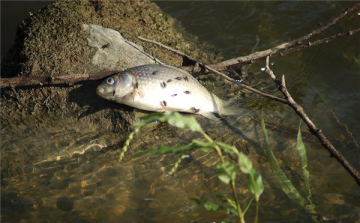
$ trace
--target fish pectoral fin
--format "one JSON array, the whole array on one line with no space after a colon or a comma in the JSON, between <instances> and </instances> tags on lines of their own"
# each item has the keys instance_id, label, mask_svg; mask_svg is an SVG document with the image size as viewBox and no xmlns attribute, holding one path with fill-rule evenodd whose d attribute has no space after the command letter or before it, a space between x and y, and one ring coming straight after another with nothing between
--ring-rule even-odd
<instances>
[{"instance_id":1,"label":"fish pectoral fin","mask_svg":"<svg viewBox=\"0 0 360 223\"><path fill-rule=\"evenodd\" d=\"M205 117L214 121L218 121L221 119L217 117L214 113L210 112L202 112L199 114Z\"/></svg>"}]
</instances>

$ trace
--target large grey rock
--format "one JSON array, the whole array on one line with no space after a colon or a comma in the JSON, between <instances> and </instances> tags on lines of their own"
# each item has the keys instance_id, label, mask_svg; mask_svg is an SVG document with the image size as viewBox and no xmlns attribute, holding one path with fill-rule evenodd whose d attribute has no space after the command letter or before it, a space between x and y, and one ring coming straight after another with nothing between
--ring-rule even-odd
<instances>
[{"instance_id":1,"label":"large grey rock","mask_svg":"<svg viewBox=\"0 0 360 223\"><path fill-rule=\"evenodd\" d=\"M155 63L156 59L152 56L146 53L142 47L122 37L122 36L118 31L97 25L89 24L83 24L83 29L89 33L87 40L89 46L97 48L96 54L92 57L91 62L101 68L107 70L121 70L126 68L140 65L147 64Z\"/></svg>"}]
</instances>

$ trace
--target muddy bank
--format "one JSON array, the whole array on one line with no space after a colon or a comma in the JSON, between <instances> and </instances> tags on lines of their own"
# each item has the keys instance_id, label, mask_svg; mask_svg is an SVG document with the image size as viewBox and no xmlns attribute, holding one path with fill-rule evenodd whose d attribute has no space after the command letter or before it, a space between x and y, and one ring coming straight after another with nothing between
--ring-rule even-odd
<instances>
[{"instance_id":1,"label":"muddy bank","mask_svg":"<svg viewBox=\"0 0 360 223\"><path fill-rule=\"evenodd\" d=\"M88 31L84 30L83 24L94 24L119 31L124 38L144 47L145 51L165 63L178 66L182 65L182 58L162 49L139 41L136 36L142 36L159 41L181 50L201 59L206 59L206 53L198 48L194 42L188 41L182 33L176 28L177 24L173 19L165 14L154 4L147 1L143 2L126 1L122 2L108 1L98 2L83 1L79 2L67 1L60 1L49 5L38 11L22 22L17 31L15 44L8 53L2 62L2 77L31 76L52 76L103 71L109 68L92 63L92 58L96 54L97 48L88 44ZM2 89L2 106L1 113L3 126L13 124L12 122L23 119L30 119L35 116L41 119L44 115L58 117L73 113L78 114L84 112L84 107L100 107L105 108L110 105L97 97L94 92L94 88L99 82L94 81L72 86L64 86L33 88L17 88L15 92L8 89ZM111 69L122 70L137 65L129 62L125 63L120 62Z\"/></svg>"},{"instance_id":2,"label":"muddy bank","mask_svg":"<svg viewBox=\"0 0 360 223\"><path fill-rule=\"evenodd\" d=\"M119 151L131 131L133 122L143 113L127 107L102 99L96 95L95 90L102 80L85 82L69 86L33 87L10 89L2 89L1 122L1 146L2 222L22 222L45 221L50 218L56 222L115 222L124 221L149 222L167 222L171 221L186 222L190 219L217 219L216 215L194 205L190 198L206 195L214 188L225 188L217 178L215 172L206 167L216 165L218 159L215 154L194 153L189 160L182 161L176 179L167 173L179 157L171 155L165 157L158 155L136 158L132 155L140 150L158 147L164 145L188 144L197 135L165 124L155 124L147 128L136 137L122 163L118 163ZM148 2L72 2L61 1L47 6L33 15L22 23L18 30L16 43L3 62L2 77L41 75L53 76L107 70L109 64L93 63L94 56L99 52L107 52L114 44L104 47L89 43L89 30L85 30L83 24L93 24L118 31L125 38L143 47L146 52L167 64L179 66L183 63L182 58L156 47L140 42L136 37L140 35L172 46L204 61L209 59L206 49L188 40L186 36L177 29L175 21L163 13L155 4ZM127 63L118 63L110 68L119 70L136 65L137 61L132 64L126 59ZM208 121L200 117L199 122ZM217 133L216 129L208 131Z\"/></svg>"},{"instance_id":3,"label":"muddy bank","mask_svg":"<svg viewBox=\"0 0 360 223\"><path fill-rule=\"evenodd\" d=\"M155 4L148 1L143 2L131 1L118 2L114 1L60 1L49 5L38 11L22 22L17 31L15 44L2 61L2 77L31 76L52 76L87 73L109 70L109 66L92 62L99 48L89 43L89 30L84 29L84 24L93 24L118 31L124 38L137 44L149 54L167 64L179 66L183 63L182 58L170 52L139 41L136 36L141 36L161 42L199 58L205 61L210 59L207 49L190 40L188 36L180 31L180 27L173 18L163 13ZM136 118L132 108L105 101L96 95L95 88L102 81L88 81L71 86L65 85L46 87L19 87L14 90L8 89L1 89L1 125L3 141L11 140L11 133L16 135L19 130L27 132L26 126L32 125L40 129L46 129L48 125L57 120L67 122L76 122L78 126L91 126L91 132L98 131L108 134L114 134L126 137L131 129L131 125ZM16 148L4 148L2 155L2 168L20 165L42 158L36 150L32 150L25 145ZM114 70L122 70L143 63L150 63L137 58L130 58L133 60L121 60L110 68ZM20 156L14 160L15 151L21 152L25 149L29 152L29 156ZM43 133L34 131L33 138L41 138ZM75 133L87 130L73 129ZM112 43L106 44L110 49Z\"/></svg>"},{"instance_id":4,"label":"muddy bank","mask_svg":"<svg viewBox=\"0 0 360 223\"><path fill-rule=\"evenodd\" d=\"M78 83L72 86L64 85L45 87L19 87L15 89L1 89L1 151L2 221L38 221L50 217L57 222L73 220L117 222L119 218L129 220L137 216L136 212L148 206L155 209L166 222L169 210L192 209L194 204L188 197L199 196L212 185L217 186L221 184L212 170L205 171L189 183L188 178L174 183L173 178L166 173L178 157L151 156L139 159L128 158L138 150L166 145L187 144L197 135L166 125L153 125L143 131L132 144L123 163L118 162L119 150L128 136L133 124L142 113L131 108L107 101L97 96L95 90L102 80ZM2 77L31 76L55 76L108 70L109 64L92 62L98 52L111 49L113 43L101 45L91 44L89 40L89 30L84 29L84 24L94 24L117 31L126 39L143 47L146 52L167 64L178 66L183 64L182 58L152 45L140 42L136 37L141 36L164 43L207 62L213 56L207 52L208 48L199 45L179 30L178 24L170 17L165 14L153 3L128 1L121 2L109 1L61 1L49 5L33 14L19 26L16 37L16 42L2 62ZM215 164L218 158L195 153L192 157L207 166ZM189 161L180 167L181 175L190 176L200 168L204 169L202 165L195 164L195 170L189 168ZM138 60L123 60L127 63L118 63L110 69L120 70L137 65ZM199 209L188 216L195 219L203 209ZM181 212L175 218L184 219ZM149 196L149 201L142 202ZM153 215L150 211L146 216ZM200 122L206 120L200 117ZM207 185L202 185L205 179Z\"/></svg>"}]
</instances>

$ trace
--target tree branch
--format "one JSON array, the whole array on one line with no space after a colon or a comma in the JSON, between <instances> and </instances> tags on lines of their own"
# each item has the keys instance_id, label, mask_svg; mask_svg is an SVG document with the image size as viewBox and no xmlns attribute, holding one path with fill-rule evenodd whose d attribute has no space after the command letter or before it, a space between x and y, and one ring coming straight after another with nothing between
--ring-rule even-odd
<instances>
[{"instance_id":1,"label":"tree branch","mask_svg":"<svg viewBox=\"0 0 360 223\"><path fill-rule=\"evenodd\" d=\"M52 77L46 76L30 76L26 77L4 78L0 78L0 88L13 88L19 86L36 86L51 85L68 84L70 85L81 81L92 80L97 80L110 75L113 74L120 72L118 71L106 71L104 72L91 73L83 74L74 74L59 76Z\"/></svg>"},{"instance_id":2,"label":"tree branch","mask_svg":"<svg viewBox=\"0 0 360 223\"><path fill-rule=\"evenodd\" d=\"M340 20L354 11L360 8L360 3L357 3L347 10L343 12L332 20L332 21L323 26L319 27L320 28L314 30L308 34L304 36L291 41L283 43L272 48L262 51L253 53L249 55L235 58L231 59L215 64L209 65L213 68L219 70L223 70L229 67L237 66L245 64L250 64L258 60L264 60L268 56L274 57L281 56L294 52L301 50L299 49L307 48L311 46L327 43L341 37L354 34L360 30L358 29L352 30L347 32L338 34L331 37L326 38L322 40L314 41L314 43L310 44L305 48L303 44L301 48L299 45L300 44L312 37L322 32L330 27L334 25ZM292 50L295 46L296 50Z\"/></svg>"},{"instance_id":3,"label":"tree branch","mask_svg":"<svg viewBox=\"0 0 360 223\"><path fill-rule=\"evenodd\" d=\"M322 132L322 130L318 129L316 126L307 115L302 107L298 104L297 104L288 91L286 87L285 80L285 76L283 75L281 80L281 84L277 86L282 93L283 93L287 100L289 105L302 119L306 124L310 130L319 140L324 147L330 152L331 156L336 158L339 163L346 169L355 180L359 186L360 184L360 174L351 165L341 153L337 151L337 150L326 137ZM278 82L275 75L269 66L269 55L266 59L266 71L272 80L277 84Z\"/></svg>"},{"instance_id":4,"label":"tree branch","mask_svg":"<svg viewBox=\"0 0 360 223\"><path fill-rule=\"evenodd\" d=\"M287 90L285 83L285 76L282 77L281 85L279 85L275 75L269 67L269 55L266 58L266 71L274 82L278 85L279 89L285 96L286 100L261 92L256 92L257 90L241 83L216 70L209 66L202 63L197 63L202 67L207 69L221 76L232 83L234 83L244 87L245 88L268 98L287 104L294 109L297 114L302 118L307 125L311 131L319 140L322 144L330 153L334 157L339 161L342 166L346 169L360 186L360 175L351 165L336 149L326 137L319 128L318 129L308 116L307 116L302 107L295 102L290 94ZM138 39L152 43L165 48L192 61L196 63L197 61L191 57L177 50L171 48L160 43L140 37Z\"/></svg>"},{"instance_id":5,"label":"tree branch","mask_svg":"<svg viewBox=\"0 0 360 223\"><path fill-rule=\"evenodd\" d=\"M323 31L336 23L347 15L360 7L360 3L358 3L353 6L339 15L327 24L313 31L305 36L286 43L281 44L268 50L253 53L247 56L235 58L230 60L224 61L218 64L208 65L201 64L202 67L216 73L231 82L241 86L252 92L277 101L287 104L286 100L264 93L231 78L222 73L214 70L222 70L228 67L245 64L249 64L255 61L264 59L268 56L274 57L281 56L313 46L329 42L341 37L357 33L360 29L352 30L348 32L342 33L309 43L300 45L303 41ZM118 72L108 71L110 72L104 72L84 74L76 74L52 77L44 76L34 76L10 78L0 78L0 88L7 88L21 86L38 86L49 85L68 84L70 85L81 81L92 80L96 80ZM156 44L188 59L196 62L196 60L185 54L159 43L139 37L141 40Z\"/></svg>"},{"instance_id":6,"label":"tree branch","mask_svg":"<svg viewBox=\"0 0 360 223\"><path fill-rule=\"evenodd\" d=\"M352 30L347 32L339 33L332 36L328 37L318 40L311 42L306 43L308 44L304 44L298 45L284 51L279 52L272 54L271 55L272 58L279 56L284 56L291 53L299 51L303 49L308 48L313 46L322 44L326 44L333 41L338 38L340 38L346 36L354 35L356 33L360 31L360 27L359 29ZM263 59L262 57L261 59Z\"/></svg>"},{"instance_id":7,"label":"tree branch","mask_svg":"<svg viewBox=\"0 0 360 223\"><path fill-rule=\"evenodd\" d=\"M225 79L232 83L240 86L252 92L260 95L270 99L275 100L282 103L287 104L288 102L284 99L266 93L258 90L240 82L240 81L231 78L225 74L216 70L209 66L204 64L204 63L199 62L193 58L179 51L165 45L158 42L141 37L138 37L140 40L154 44L169 50L181 56L186 58L191 61L195 63L198 63L201 68L207 69L219 75Z\"/></svg>"}]
</instances>

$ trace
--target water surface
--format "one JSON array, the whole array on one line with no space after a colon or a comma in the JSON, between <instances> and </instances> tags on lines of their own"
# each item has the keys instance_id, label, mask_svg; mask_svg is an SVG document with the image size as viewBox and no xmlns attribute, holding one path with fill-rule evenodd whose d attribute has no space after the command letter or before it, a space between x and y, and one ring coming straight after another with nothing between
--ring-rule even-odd
<instances>
[{"instance_id":1,"label":"water surface","mask_svg":"<svg viewBox=\"0 0 360 223\"><path fill-rule=\"evenodd\" d=\"M2 169L2 222L44 222L50 219L55 222L205 222L236 221L236 218L223 212L207 212L190 199L197 198L218 202L217 195L231 196L229 187L218 180L214 168L219 159L214 153L192 153L190 158L182 162L176 175L167 174L179 156L173 155L162 156L155 155L138 158L133 156L135 152L165 145L187 144L200 136L168 125L156 123L145 129L135 138L123 163L118 162L118 148L122 146L126 137L119 132L111 131L89 117L78 119L59 117L52 120L38 120L31 125L26 120L14 126L1 126L2 163L9 163L8 167ZM224 59L250 54L258 37L260 42L255 50L263 50L306 34L316 28L318 24L327 22L353 3L331 2L156 2L165 12L178 19L190 37L213 46ZM359 90L360 54L358 34L273 60L273 70L278 76L285 74L289 90L295 99L355 168L360 169L359 130ZM246 92L242 94L237 87L232 87L219 80L208 88L215 91L223 98L233 98L244 105L244 113L236 117L228 117L222 122L214 122L201 117L197 118L210 136L217 140L232 144L249 155L258 171L262 174L265 184L265 190L260 203L260 222L311 222L311 216L295 202L287 198L275 181L264 152L264 143L259 122L262 112L267 124L272 147L280 165L302 194L304 193L299 162L295 149L296 135L300 119L291 108ZM312 198L321 221L358 222L360 210L359 202L360 197L359 188L354 181L336 160L329 158L329 154L303 126L302 130L308 155ZM244 82L264 91L276 94L278 89L261 70L265 62L257 62L249 67ZM358 27L357 18L342 21L318 38ZM243 207L252 196L247 188L246 176L241 175L237 180L239 198ZM251 206L246 216L247 221L252 222L255 208ZM105 114L112 119L111 111ZM205 82L210 78L202 77Z\"/></svg>"}]
</instances>

